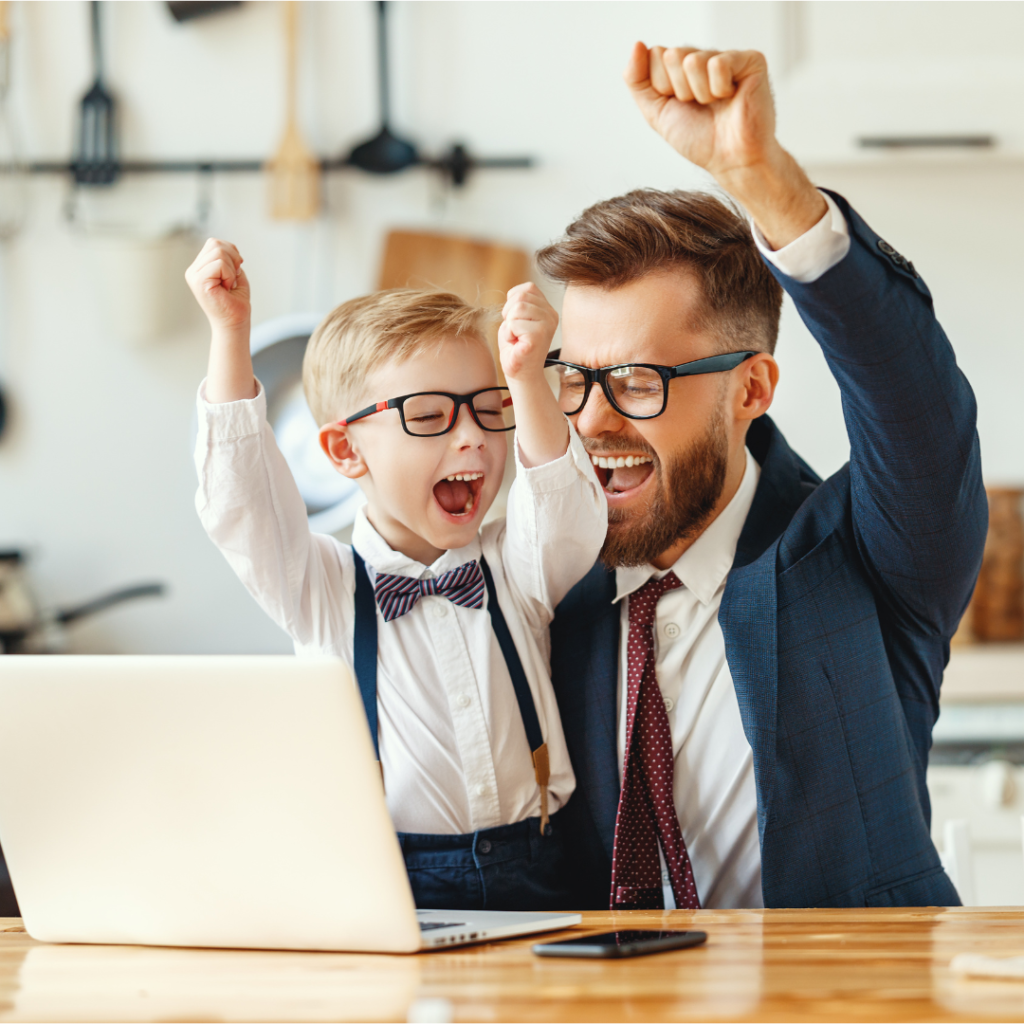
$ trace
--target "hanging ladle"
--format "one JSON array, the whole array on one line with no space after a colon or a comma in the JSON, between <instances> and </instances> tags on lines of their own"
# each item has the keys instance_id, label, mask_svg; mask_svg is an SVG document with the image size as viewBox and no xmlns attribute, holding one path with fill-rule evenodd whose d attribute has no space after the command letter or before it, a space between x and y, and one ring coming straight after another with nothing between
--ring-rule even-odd
<instances>
[{"instance_id":1,"label":"hanging ladle","mask_svg":"<svg viewBox=\"0 0 1024 1024\"><path fill-rule=\"evenodd\" d=\"M393 134L390 128L389 65L387 31L387 12L385 0L377 0L379 96L380 100L381 128L374 137L355 147L348 156L347 163L373 173L382 174L394 173L421 163L416 147L411 143Z\"/></svg>"}]
</instances>

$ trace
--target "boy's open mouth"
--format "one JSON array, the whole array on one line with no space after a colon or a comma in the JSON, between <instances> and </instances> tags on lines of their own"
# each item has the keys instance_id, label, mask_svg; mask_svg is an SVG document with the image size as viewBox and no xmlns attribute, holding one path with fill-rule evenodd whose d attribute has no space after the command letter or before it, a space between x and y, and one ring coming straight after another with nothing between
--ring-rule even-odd
<instances>
[{"instance_id":1,"label":"boy's open mouth","mask_svg":"<svg viewBox=\"0 0 1024 1024\"><path fill-rule=\"evenodd\" d=\"M484 475L481 471L461 474L452 474L437 482L433 489L435 500L444 512L455 519L470 519L478 507L484 481Z\"/></svg>"},{"instance_id":2,"label":"boy's open mouth","mask_svg":"<svg viewBox=\"0 0 1024 1024\"><path fill-rule=\"evenodd\" d=\"M633 490L643 485L653 472L653 458L647 454L613 455L608 456L592 454L591 459L599 480L607 493L611 495L616 495Z\"/></svg>"}]
</instances>

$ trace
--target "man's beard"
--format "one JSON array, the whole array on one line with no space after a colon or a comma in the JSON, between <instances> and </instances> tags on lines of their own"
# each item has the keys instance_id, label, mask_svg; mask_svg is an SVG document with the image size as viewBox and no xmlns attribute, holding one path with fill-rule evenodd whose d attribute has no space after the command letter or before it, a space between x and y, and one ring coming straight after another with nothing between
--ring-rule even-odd
<instances>
[{"instance_id":1,"label":"man's beard","mask_svg":"<svg viewBox=\"0 0 1024 1024\"><path fill-rule=\"evenodd\" d=\"M651 456L655 481L654 494L643 507L626 510L609 508L609 529L599 557L609 568L646 565L680 540L698 536L708 524L724 487L728 461L728 446L721 406L713 416L704 435L695 440L687 450L663 464L653 449L641 441L615 438L583 438L586 448L610 454L620 451L635 453L640 451Z\"/></svg>"}]
</instances>

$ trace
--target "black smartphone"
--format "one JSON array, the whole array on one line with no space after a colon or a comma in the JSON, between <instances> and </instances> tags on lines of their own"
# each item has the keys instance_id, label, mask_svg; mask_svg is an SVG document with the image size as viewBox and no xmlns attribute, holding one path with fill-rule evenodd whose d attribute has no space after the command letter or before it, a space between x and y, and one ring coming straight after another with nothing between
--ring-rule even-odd
<instances>
[{"instance_id":1,"label":"black smartphone","mask_svg":"<svg viewBox=\"0 0 1024 1024\"><path fill-rule=\"evenodd\" d=\"M699 945L707 940L707 932L698 931L623 930L534 945L532 949L536 955L547 956L600 958L618 958L644 955Z\"/></svg>"}]
</instances>

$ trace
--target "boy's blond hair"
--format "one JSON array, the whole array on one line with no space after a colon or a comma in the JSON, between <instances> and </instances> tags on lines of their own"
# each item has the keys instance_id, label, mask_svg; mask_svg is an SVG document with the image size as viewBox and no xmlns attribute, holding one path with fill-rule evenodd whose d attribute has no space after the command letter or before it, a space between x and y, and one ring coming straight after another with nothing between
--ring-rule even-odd
<instances>
[{"instance_id":1,"label":"boy's blond hair","mask_svg":"<svg viewBox=\"0 0 1024 1024\"><path fill-rule=\"evenodd\" d=\"M401 288L381 291L345 302L335 308L318 326L308 341L303 363L303 385L307 401L318 424L322 425L336 421L358 410L347 406L361 400L369 373L387 363L400 362L427 347L448 339L477 340L486 346L486 325L491 315L488 310L468 304L455 294L441 291Z\"/></svg>"}]
</instances>

